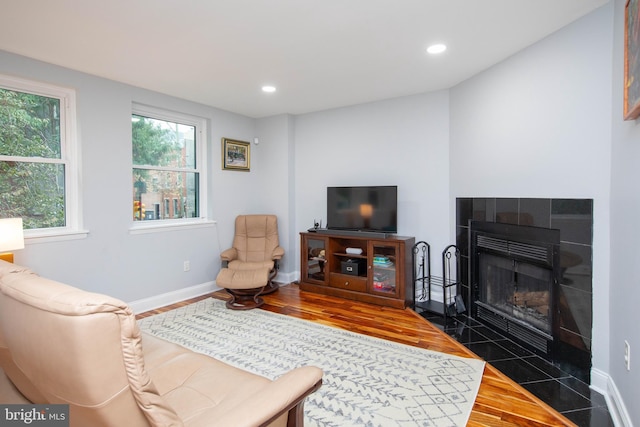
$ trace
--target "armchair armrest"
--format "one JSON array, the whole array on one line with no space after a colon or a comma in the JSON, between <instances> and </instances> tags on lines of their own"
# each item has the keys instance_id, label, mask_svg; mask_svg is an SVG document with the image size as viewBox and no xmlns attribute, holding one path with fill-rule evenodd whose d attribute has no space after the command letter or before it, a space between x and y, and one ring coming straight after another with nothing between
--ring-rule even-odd
<instances>
[{"instance_id":1,"label":"armchair armrest","mask_svg":"<svg viewBox=\"0 0 640 427\"><path fill-rule=\"evenodd\" d=\"M287 427L303 426L303 404L306 397L321 387L323 371L319 368L314 366L303 366L290 371L258 390L253 394L247 396L246 407L226 411L215 419L215 425L243 427L266 426L284 414L288 413Z\"/></svg>"},{"instance_id":2,"label":"armchair armrest","mask_svg":"<svg viewBox=\"0 0 640 427\"><path fill-rule=\"evenodd\" d=\"M284 248L280 247L282 246L278 246L273 250L272 255L272 260L278 260L282 258L284 254Z\"/></svg>"},{"instance_id":3,"label":"armchair armrest","mask_svg":"<svg viewBox=\"0 0 640 427\"><path fill-rule=\"evenodd\" d=\"M236 249L234 248L230 248L221 252L220 256L223 261L227 261L228 262L234 260L238 258L238 254Z\"/></svg>"}]
</instances>

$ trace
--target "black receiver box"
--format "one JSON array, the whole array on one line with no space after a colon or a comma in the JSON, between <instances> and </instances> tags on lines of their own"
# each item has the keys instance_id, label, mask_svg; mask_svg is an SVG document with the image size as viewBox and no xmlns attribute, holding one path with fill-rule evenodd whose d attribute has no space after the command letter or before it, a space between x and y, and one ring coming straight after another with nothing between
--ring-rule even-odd
<instances>
[{"instance_id":1,"label":"black receiver box","mask_svg":"<svg viewBox=\"0 0 640 427\"><path fill-rule=\"evenodd\" d=\"M352 276L364 275L365 261L364 259L350 259L341 262L341 271L343 274L354 275Z\"/></svg>"}]
</instances>

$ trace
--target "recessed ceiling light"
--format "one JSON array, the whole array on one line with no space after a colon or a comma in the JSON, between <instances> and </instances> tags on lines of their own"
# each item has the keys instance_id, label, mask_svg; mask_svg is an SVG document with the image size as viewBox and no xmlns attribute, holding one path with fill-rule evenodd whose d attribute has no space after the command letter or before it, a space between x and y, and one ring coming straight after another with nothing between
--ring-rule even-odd
<instances>
[{"instance_id":1,"label":"recessed ceiling light","mask_svg":"<svg viewBox=\"0 0 640 427\"><path fill-rule=\"evenodd\" d=\"M447 49L446 45L442 44L433 44L427 48L427 52L431 54L438 54L443 52Z\"/></svg>"},{"instance_id":2,"label":"recessed ceiling light","mask_svg":"<svg viewBox=\"0 0 640 427\"><path fill-rule=\"evenodd\" d=\"M276 91L276 88L274 86L266 85L262 87L262 91L268 93L272 93Z\"/></svg>"}]
</instances>

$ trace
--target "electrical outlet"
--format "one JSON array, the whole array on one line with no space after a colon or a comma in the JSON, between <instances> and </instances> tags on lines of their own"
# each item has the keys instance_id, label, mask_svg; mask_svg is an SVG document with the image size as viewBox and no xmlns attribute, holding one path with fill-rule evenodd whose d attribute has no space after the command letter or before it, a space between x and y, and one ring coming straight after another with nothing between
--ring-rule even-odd
<instances>
[{"instance_id":1,"label":"electrical outlet","mask_svg":"<svg viewBox=\"0 0 640 427\"><path fill-rule=\"evenodd\" d=\"M190 270L190 261L184 261L183 266L183 271L186 272Z\"/></svg>"},{"instance_id":2,"label":"electrical outlet","mask_svg":"<svg viewBox=\"0 0 640 427\"><path fill-rule=\"evenodd\" d=\"M630 371L630 345L628 341L626 339L624 342L624 355L625 365L627 370Z\"/></svg>"}]
</instances>

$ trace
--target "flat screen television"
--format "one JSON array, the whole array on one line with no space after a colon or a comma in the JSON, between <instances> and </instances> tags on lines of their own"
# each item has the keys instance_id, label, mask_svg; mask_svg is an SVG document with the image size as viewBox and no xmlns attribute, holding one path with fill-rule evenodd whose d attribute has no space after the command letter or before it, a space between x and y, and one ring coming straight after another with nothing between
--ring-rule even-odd
<instances>
[{"instance_id":1,"label":"flat screen television","mask_svg":"<svg viewBox=\"0 0 640 427\"><path fill-rule=\"evenodd\" d=\"M327 228L337 230L369 231L393 234L397 232L397 186L347 186L343 187L327 187Z\"/></svg>"}]
</instances>

